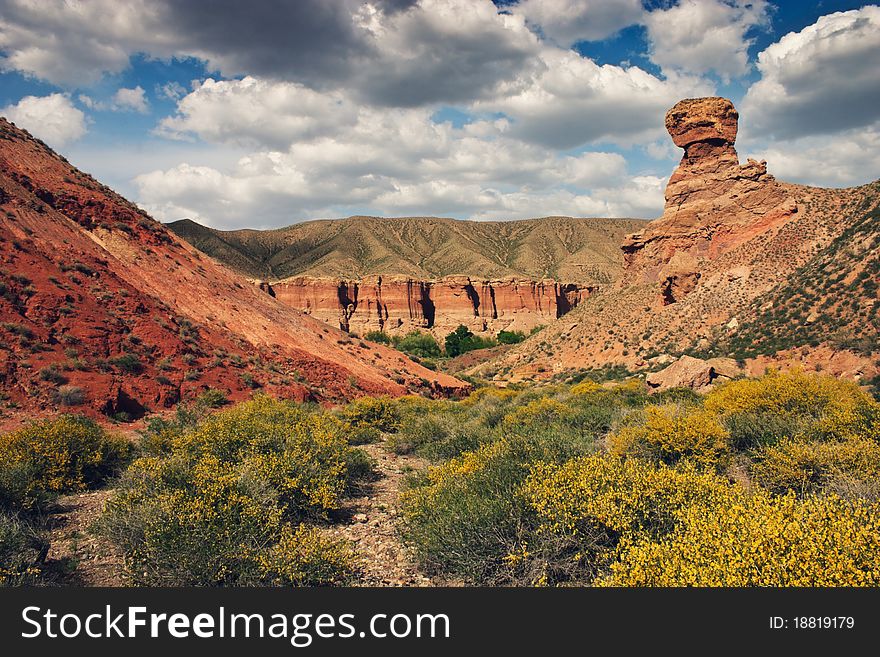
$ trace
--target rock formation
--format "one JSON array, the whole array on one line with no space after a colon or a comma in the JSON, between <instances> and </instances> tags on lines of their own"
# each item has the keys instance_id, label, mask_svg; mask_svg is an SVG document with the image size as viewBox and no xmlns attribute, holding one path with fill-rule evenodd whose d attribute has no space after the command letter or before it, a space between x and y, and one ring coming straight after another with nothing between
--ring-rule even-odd
<instances>
[{"instance_id":1,"label":"rock formation","mask_svg":"<svg viewBox=\"0 0 880 657\"><path fill-rule=\"evenodd\" d=\"M710 97L680 101L666 113L665 125L675 145L685 150L682 160L670 178L665 193L665 209L662 217L648 224L645 229L626 238L622 245L625 256L625 272L620 285L651 281L658 282L664 303L675 303L696 287L705 262L732 250L757 234L786 221L799 210L790 193L767 172L766 162L751 160L741 166L734 145L737 133L738 113L728 99Z\"/></svg>"},{"instance_id":2,"label":"rock formation","mask_svg":"<svg viewBox=\"0 0 880 657\"><path fill-rule=\"evenodd\" d=\"M259 287L284 303L344 330L361 334L371 331L382 331L392 334L400 334L415 330L430 331L440 339L462 324L476 333L496 334L502 330L529 332L535 326L549 323L568 312L588 297L595 287L575 284L562 284L552 280L537 281L513 279L476 281L464 276L451 276L435 280L423 281L397 276L368 276L356 281L299 276L272 283L261 282Z\"/></svg>"},{"instance_id":3,"label":"rock formation","mask_svg":"<svg viewBox=\"0 0 880 657\"><path fill-rule=\"evenodd\" d=\"M723 98L699 98L680 101L666 114L665 125L674 143L685 152L668 182L663 215L623 240L624 269L617 282L584 300L568 317L473 372L515 379L546 377L569 369L617 364L632 369L647 367L657 356L672 357L691 351L748 358L787 349L805 366L804 352L816 356L818 367L829 361L816 346L832 338L836 345L852 342L860 351L858 371L867 379L878 372L878 362L870 356L877 343L876 263L878 258L876 222L880 212L880 183L849 189L823 189L780 182L767 172L767 163L751 160L741 165L735 148L738 114L731 101ZM803 330L803 324L811 326L821 323L831 329L824 333ZM842 295L857 293L858 299L841 302Z\"/></svg>"}]
</instances>

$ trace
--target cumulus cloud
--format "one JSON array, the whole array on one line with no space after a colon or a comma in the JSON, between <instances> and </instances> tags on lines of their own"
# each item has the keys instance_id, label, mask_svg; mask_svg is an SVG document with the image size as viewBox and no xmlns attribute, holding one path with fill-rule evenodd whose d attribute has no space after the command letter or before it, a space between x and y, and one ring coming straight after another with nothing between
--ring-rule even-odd
<instances>
[{"instance_id":1,"label":"cumulus cloud","mask_svg":"<svg viewBox=\"0 0 880 657\"><path fill-rule=\"evenodd\" d=\"M742 104L744 129L748 134L790 138L808 135L819 135L872 124L880 118L880 6L867 6L862 9L826 15L800 32L788 34L759 54L757 65L762 77L748 91Z\"/></svg>"},{"instance_id":2,"label":"cumulus cloud","mask_svg":"<svg viewBox=\"0 0 880 657\"><path fill-rule=\"evenodd\" d=\"M86 118L83 112L74 106L66 94L56 93L44 97L26 96L17 103L0 109L0 114L56 148L62 147L82 137L87 131Z\"/></svg>"},{"instance_id":3,"label":"cumulus cloud","mask_svg":"<svg viewBox=\"0 0 880 657\"><path fill-rule=\"evenodd\" d=\"M149 105L142 87L138 86L132 88L121 88L117 90L113 97L112 104L113 108L120 111L132 111L140 113L147 113Z\"/></svg>"},{"instance_id":4,"label":"cumulus cloud","mask_svg":"<svg viewBox=\"0 0 880 657\"><path fill-rule=\"evenodd\" d=\"M665 71L681 71L694 74L705 74L713 71L726 79L742 76L750 71L748 48L753 41L747 37L750 30L756 27L769 25L768 4L765 0L680 0L679 4L647 13L644 20L650 45L650 57Z\"/></svg>"},{"instance_id":5,"label":"cumulus cloud","mask_svg":"<svg viewBox=\"0 0 880 657\"><path fill-rule=\"evenodd\" d=\"M633 181L622 154L598 151L566 154L512 137L512 122L506 119L479 120L460 126L432 121L432 110L421 108L379 108L358 105L342 97L332 99L340 104L339 117L326 110L322 97L312 102L297 102L301 95L314 93L286 83L246 80L205 84L179 103L188 109L166 127L185 137L190 134L221 145L240 145L242 133L256 149L228 169L184 164L143 174L136 179L140 200L149 211L166 220L189 216L219 227L241 226L243 221L269 226L282 225L304 217L338 215L359 208L390 214L450 214L483 218L498 213L514 219L534 214L539 202L566 201L561 209L544 207L543 213L569 211L580 214L653 216L662 206L662 194ZM247 102L257 121L239 111L239 104Z\"/></svg>"},{"instance_id":6,"label":"cumulus cloud","mask_svg":"<svg viewBox=\"0 0 880 657\"><path fill-rule=\"evenodd\" d=\"M561 45L567 46L582 40L599 40L609 37L625 27L640 22L643 12L641 0L522 0L511 10L526 18L528 24L538 29L544 36Z\"/></svg>"},{"instance_id":7,"label":"cumulus cloud","mask_svg":"<svg viewBox=\"0 0 880 657\"><path fill-rule=\"evenodd\" d=\"M671 74L663 80L637 67L626 68L612 65L601 65L570 50L545 48L539 56L544 64L538 72L526 72L508 84L502 85L494 99L476 102L476 109L506 113L514 122L513 134L522 139L555 148L572 148L593 142L611 142L627 144L662 136L664 112L682 97L712 94L712 84L700 78Z\"/></svg>"},{"instance_id":8,"label":"cumulus cloud","mask_svg":"<svg viewBox=\"0 0 880 657\"><path fill-rule=\"evenodd\" d=\"M27 0L0 0L0 70L12 70L63 86L81 86L97 81L105 73L115 73L127 68L132 52L147 52L161 57L173 54L175 40L172 36L164 7L160 3L141 0L122 2L115 0L92 0L88 2L55 2L52 7Z\"/></svg>"},{"instance_id":9,"label":"cumulus cloud","mask_svg":"<svg viewBox=\"0 0 880 657\"><path fill-rule=\"evenodd\" d=\"M769 171L782 180L817 186L844 187L862 184L875 180L880 174L880 121L870 126L842 132L833 136L815 135L785 141L781 143L774 142L755 150L754 157L767 160Z\"/></svg>"},{"instance_id":10,"label":"cumulus cloud","mask_svg":"<svg viewBox=\"0 0 880 657\"><path fill-rule=\"evenodd\" d=\"M89 109L99 111L118 111L127 112L131 111L144 114L148 113L149 109L149 104L146 98L144 89L139 86L132 88L119 88L108 102L96 100L85 94L80 94L77 99L82 105Z\"/></svg>"},{"instance_id":11,"label":"cumulus cloud","mask_svg":"<svg viewBox=\"0 0 880 657\"><path fill-rule=\"evenodd\" d=\"M210 77L179 101L176 115L161 120L158 130L159 134L178 139L194 134L206 141L230 143L267 145L276 148L284 148L295 140L329 134L356 121L357 107L339 92L318 93L298 83L278 82L274 83L249 76L241 80L216 81Z\"/></svg>"},{"instance_id":12,"label":"cumulus cloud","mask_svg":"<svg viewBox=\"0 0 880 657\"><path fill-rule=\"evenodd\" d=\"M539 44L521 16L500 14L491 0L297 0L270 0L248 4L233 0L218 0L213 3L133 0L97 0L87 3L60 2L51 10L27 0L0 0L0 67L66 86L80 86L124 69L135 52L157 57L191 56L206 60L209 70L217 70L227 77L244 75L300 83L315 89L348 88L370 103L392 106L413 106L437 102L458 102L490 93L496 85L530 64Z\"/></svg>"}]
</instances>

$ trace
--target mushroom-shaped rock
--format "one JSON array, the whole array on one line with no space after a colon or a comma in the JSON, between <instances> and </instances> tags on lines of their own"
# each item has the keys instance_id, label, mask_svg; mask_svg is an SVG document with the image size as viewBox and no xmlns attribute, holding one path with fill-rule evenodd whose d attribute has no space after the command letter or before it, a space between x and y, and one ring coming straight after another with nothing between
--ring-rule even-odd
<instances>
[{"instance_id":1,"label":"mushroom-shaped rock","mask_svg":"<svg viewBox=\"0 0 880 657\"><path fill-rule=\"evenodd\" d=\"M702 98L688 99L680 101L667 112L665 119L665 126L677 146L685 148L694 143L712 141L734 144L736 138L738 125L738 113L731 101L721 97L706 97Z\"/></svg>"}]
</instances>

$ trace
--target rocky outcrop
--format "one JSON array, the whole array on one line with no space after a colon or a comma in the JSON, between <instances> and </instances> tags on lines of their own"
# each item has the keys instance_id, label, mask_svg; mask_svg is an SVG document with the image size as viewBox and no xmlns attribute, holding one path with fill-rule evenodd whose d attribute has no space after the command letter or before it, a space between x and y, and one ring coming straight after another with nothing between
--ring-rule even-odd
<instances>
[{"instance_id":1,"label":"rocky outcrop","mask_svg":"<svg viewBox=\"0 0 880 657\"><path fill-rule=\"evenodd\" d=\"M646 382L651 392L657 392L671 388L680 387L687 387L699 392L705 392L717 383L734 378L742 373L735 360L727 358L716 358L705 360L684 355L676 361L661 371L649 374L646 378Z\"/></svg>"},{"instance_id":2,"label":"rocky outcrop","mask_svg":"<svg viewBox=\"0 0 880 657\"><path fill-rule=\"evenodd\" d=\"M463 276L452 276L426 282L404 277L371 276L354 281L301 276L271 283L261 282L260 287L283 303L350 332L384 331L393 334L405 333L415 329L431 331L441 338L462 324L475 332L496 334L500 330L529 331L536 326L553 321L573 309L594 291L594 287L575 284L565 284L550 280L536 281L515 279L479 281Z\"/></svg>"},{"instance_id":3,"label":"rocky outcrop","mask_svg":"<svg viewBox=\"0 0 880 657\"><path fill-rule=\"evenodd\" d=\"M625 257L625 273L621 280L621 287L641 282L656 281L664 304L677 302L697 286L700 272L706 262L734 249L753 237L787 221L798 209L788 190L767 173L766 162L751 160L741 166L734 145L737 133L738 114L730 100L711 97L682 100L667 112L665 123L673 142L685 150L682 160L668 182L665 194L666 203L663 216L647 225L645 229L626 238L622 245ZM673 259L688 263L684 268Z\"/></svg>"},{"instance_id":4,"label":"rocky outcrop","mask_svg":"<svg viewBox=\"0 0 880 657\"><path fill-rule=\"evenodd\" d=\"M869 239L878 196L878 183L847 189L825 189L780 182L768 173L766 163L749 160L741 165L735 148L738 114L731 101L723 98L696 98L678 102L666 115L666 129L683 154L666 187L664 214L621 242L625 268L616 282L582 302L569 318L545 328L539 340L526 341L467 373L498 377L540 378L557 375L571 369L619 364L632 369L645 368L658 353L677 355L694 352L733 354L744 359L780 344L811 347L833 338L839 344L840 331L857 337L852 344L868 345L877 334L869 329L849 330L838 323L825 333L800 330L826 318L848 317L850 324L867 324L848 309L869 308L876 294L870 284L853 300L853 287L859 280L870 281L864 274L872 256Z\"/></svg>"}]
</instances>

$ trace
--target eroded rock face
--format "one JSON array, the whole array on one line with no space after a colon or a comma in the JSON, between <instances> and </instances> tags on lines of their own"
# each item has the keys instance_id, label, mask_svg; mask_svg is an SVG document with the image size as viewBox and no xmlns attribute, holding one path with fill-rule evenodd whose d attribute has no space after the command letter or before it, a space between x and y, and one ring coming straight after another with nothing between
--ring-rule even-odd
<instances>
[{"instance_id":1,"label":"eroded rock face","mask_svg":"<svg viewBox=\"0 0 880 657\"><path fill-rule=\"evenodd\" d=\"M353 281L313 277L296 277L273 283L268 287L279 301L345 330L362 334L371 331L384 331L390 334L399 334L418 329L443 337L461 324L478 333L496 334L500 330L528 332L536 326L548 323L567 313L595 290L589 286L559 283L553 280L533 281L512 279L508 280L478 281L462 276L448 277L431 281L422 281L401 277L372 276Z\"/></svg>"},{"instance_id":2,"label":"eroded rock face","mask_svg":"<svg viewBox=\"0 0 880 657\"><path fill-rule=\"evenodd\" d=\"M679 288L677 301L695 288L699 281L691 274L700 270L704 262L730 251L758 234L786 221L799 210L785 188L767 173L766 163L752 160L741 166L734 145L737 133L738 114L731 101L723 98L711 97L682 100L667 112L665 125L674 143L685 150L682 160L670 179L665 192L666 203L663 216L652 222L642 231L627 237L622 246L625 254L626 270L620 285L652 281L658 282L660 297L666 302L669 285ZM685 256L690 261L689 270L665 273L671 260Z\"/></svg>"}]
</instances>

